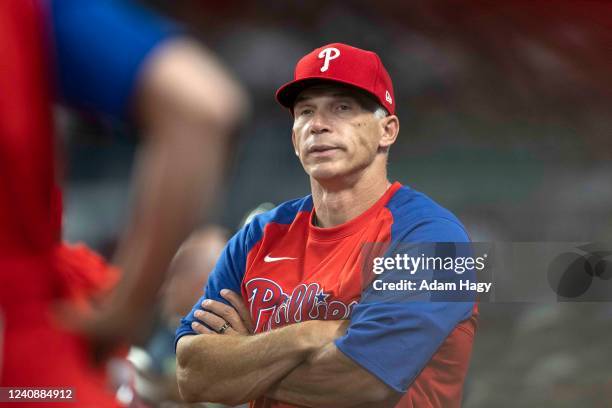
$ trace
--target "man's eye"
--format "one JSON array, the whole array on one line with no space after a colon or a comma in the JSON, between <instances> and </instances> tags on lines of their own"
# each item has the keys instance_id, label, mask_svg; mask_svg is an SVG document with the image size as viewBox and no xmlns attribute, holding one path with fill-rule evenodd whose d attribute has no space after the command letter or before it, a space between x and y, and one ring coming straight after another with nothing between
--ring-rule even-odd
<instances>
[{"instance_id":1,"label":"man's eye","mask_svg":"<svg viewBox=\"0 0 612 408\"><path fill-rule=\"evenodd\" d=\"M303 109L299 111L299 116L301 116L308 115L312 113L312 109Z\"/></svg>"},{"instance_id":2,"label":"man's eye","mask_svg":"<svg viewBox=\"0 0 612 408\"><path fill-rule=\"evenodd\" d=\"M342 111L347 111L351 109L351 107L347 104L340 104L339 106L338 104L338 109Z\"/></svg>"}]
</instances>

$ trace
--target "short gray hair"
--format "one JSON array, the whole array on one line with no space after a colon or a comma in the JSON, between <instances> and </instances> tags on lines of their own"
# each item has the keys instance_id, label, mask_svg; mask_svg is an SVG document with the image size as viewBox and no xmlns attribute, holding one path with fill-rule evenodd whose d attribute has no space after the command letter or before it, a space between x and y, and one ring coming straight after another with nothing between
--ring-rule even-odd
<instances>
[{"instance_id":1,"label":"short gray hair","mask_svg":"<svg viewBox=\"0 0 612 408\"><path fill-rule=\"evenodd\" d=\"M374 115L377 119L381 119L388 116L389 114L389 112L383 107L379 105L373 113Z\"/></svg>"}]
</instances>

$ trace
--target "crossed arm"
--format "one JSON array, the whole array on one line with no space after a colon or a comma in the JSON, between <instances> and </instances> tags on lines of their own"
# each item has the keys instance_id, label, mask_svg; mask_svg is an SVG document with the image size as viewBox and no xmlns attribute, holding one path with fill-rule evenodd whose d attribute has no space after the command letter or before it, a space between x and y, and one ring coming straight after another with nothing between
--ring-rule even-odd
<instances>
[{"instance_id":1,"label":"crossed arm","mask_svg":"<svg viewBox=\"0 0 612 408\"><path fill-rule=\"evenodd\" d=\"M348 321L308 321L291 325L265 333L251 335L252 327L249 314L240 296L230 291L223 291L222 296L232 304L233 308L222 303L210 300L202 306L207 310L197 314L198 319L217 330L227 321L231 326L221 335L195 322L192 328L201 335L181 337L177 346L177 375L179 387L184 398L191 402L201 401L218 402L233 405L255 399L263 395L292 404L314 407L365 407L375 405L381 407L393 407L401 395L347 357L334 345L333 340L344 334Z\"/></svg>"}]
</instances>

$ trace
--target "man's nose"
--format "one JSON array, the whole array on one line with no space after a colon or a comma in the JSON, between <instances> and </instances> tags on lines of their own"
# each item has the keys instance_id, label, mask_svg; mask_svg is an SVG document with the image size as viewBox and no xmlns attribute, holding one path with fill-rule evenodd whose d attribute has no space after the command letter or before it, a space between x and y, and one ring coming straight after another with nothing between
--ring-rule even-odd
<instances>
[{"instance_id":1,"label":"man's nose","mask_svg":"<svg viewBox=\"0 0 612 408\"><path fill-rule=\"evenodd\" d=\"M318 109L313 115L311 120L310 131L311 134L318 134L328 132L332 131L331 130L329 119L325 113Z\"/></svg>"}]
</instances>

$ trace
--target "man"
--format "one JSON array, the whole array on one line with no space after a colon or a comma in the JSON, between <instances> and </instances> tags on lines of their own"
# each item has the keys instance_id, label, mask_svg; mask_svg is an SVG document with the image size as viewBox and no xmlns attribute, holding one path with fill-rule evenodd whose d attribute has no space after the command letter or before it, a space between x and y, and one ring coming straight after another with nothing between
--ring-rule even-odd
<instances>
[{"instance_id":1,"label":"man","mask_svg":"<svg viewBox=\"0 0 612 408\"><path fill-rule=\"evenodd\" d=\"M233 404L253 399L252 407L428 407L459 407L475 329L474 302L374 302L362 300L362 288L369 287L370 275L362 266L369 256L362 248L369 243L380 243L385 250L402 243L469 242L468 236L456 217L424 195L387 179L388 151L398 136L399 124L391 79L376 53L337 43L316 49L297 62L294 80L277 90L277 102L290 109L293 116L292 142L296 153L310 179L312 195L285 203L255 218L231 239L210 278L204 294L178 329L176 338L179 388L188 401L217 401Z\"/></svg>"},{"instance_id":2,"label":"man","mask_svg":"<svg viewBox=\"0 0 612 408\"><path fill-rule=\"evenodd\" d=\"M132 339L137 333L162 282L169 260L212 198L220 177L230 136L245 107L244 94L214 56L157 17L122 1L43 0L8 0L0 3L0 90L0 178L3 184L0 195L0 313L4 322L0 387L70 387L79 406L116 406L114 395L106 387L103 366L92 365L92 353L105 352ZM57 177L56 141L52 129L51 102L55 89L64 101L83 108L121 117L141 126L143 143L137 155L133 216L129 221L114 261L124 275L111 295L104 298L94 314L83 310L94 295L111 288L117 275L90 251L61 244L61 197ZM73 407L74 401L57 401L65 404ZM53 82L51 73L60 78Z\"/></svg>"},{"instance_id":3,"label":"man","mask_svg":"<svg viewBox=\"0 0 612 408\"><path fill-rule=\"evenodd\" d=\"M192 307L194 298L200 295L202 287L207 280L229 238L229 232L217 225L208 225L193 232L189 237L180 247L170 264L168 272L169 277L163 286L161 304L161 317L166 325L174 331L180 320Z\"/></svg>"},{"instance_id":4,"label":"man","mask_svg":"<svg viewBox=\"0 0 612 408\"><path fill-rule=\"evenodd\" d=\"M176 382L176 376L175 357L173 345L174 331L180 320L193 307L193 299L198 297L210 274L228 239L227 230L215 225L207 225L191 234L178 250L169 267L167 279L162 290L159 318L152 336L147 340L146 347L141 351L151 358L143 360L130 360L137 369L138 379L137 383L140 397L156 406L168 401L182 401Z\"/></svg>"}]
</instances>

